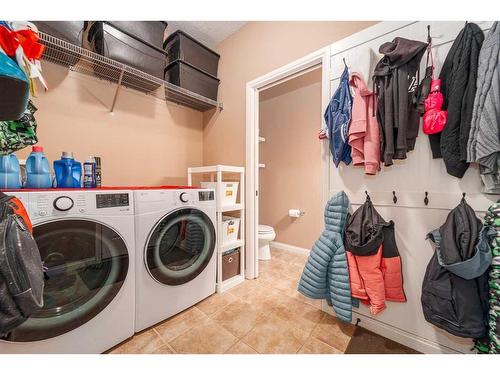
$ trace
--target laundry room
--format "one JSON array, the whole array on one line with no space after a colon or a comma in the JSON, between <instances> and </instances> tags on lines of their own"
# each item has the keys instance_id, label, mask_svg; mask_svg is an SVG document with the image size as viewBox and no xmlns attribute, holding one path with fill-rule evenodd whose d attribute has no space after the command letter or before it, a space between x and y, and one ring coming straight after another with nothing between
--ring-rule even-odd
<instances>
[{"instance_id":1,"label":"laundry room","mask_svg":"<svg viewBox=\"0 0 500 375\"><path fill-rule=\"evenodd\" d=\"M139 7L128 0L120 7L88 0L85 9L50 9L46 4L29 1L5 6L0 27L0 362L34 373L41 362L80 374L88 368L98 372L108 368L128 372L186 369L223 373L269 371L268 363L293 374L327 366L347 371L373 371L373 365L390 363L417 368L446 366L455 373L473 366L489 371L499 364L500 337L500 24L491 6L456 8L448 19L435 20L428 12L446 6L423 0L409 21L403 8L368 4L332 4L318 0L285 8L274 4L249 3L239 8L227 0L218 5L200 1Z\"/></svg>"}]
</instances>

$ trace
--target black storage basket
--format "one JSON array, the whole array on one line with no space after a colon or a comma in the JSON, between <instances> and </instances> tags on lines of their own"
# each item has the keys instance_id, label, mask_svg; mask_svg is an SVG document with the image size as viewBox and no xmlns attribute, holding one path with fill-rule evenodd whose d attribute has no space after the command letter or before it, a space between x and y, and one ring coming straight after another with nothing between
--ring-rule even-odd
<instances>
[{"instance_id":1,"label":"black storage basket","mask_svg":"<svg viewBox=\"0 0 500 375\"><path fill-rule=\"evenodd\" d=\"M177 60L168 65L165 71L165 80L175 85L183 88L215 101L217 100L218 88L220 81L219 79L206 73L199 69L181 60ZM173 93L167 89L166 91L166 95L168 99L188 105L187 103L179 101L177 93ZM195 106L189 105L194 108L204 110L212 107L213 106L199 104Z\"/></svg>"},{"instance_id":2,"label":"black storage basket","mask_svg":"<svg viewBox=\"0 0 500 375\"><path fill-rule=\"evenodd\" d=\"M179 30L169 36L165 42L164 47L168 55L168 65L176 61L176 60L180 60L193 66L213 76L217 77L218 71L218 64L220 56L215 52L204 45L189 35L182 31Z\"/></svg>"},{"instance_id":3,"label":"black storage basket","mask_svg":"<svg viewBox=\"0 0 500 375\"><path fill-rule=\"evenodd\" d=\"M105 21L110 25L129 35L131 35L138 39L159 49L163 49L163 44L167 22L163 21Z\"/></svg>"},{"instance_id":4,"label":"black storage basket","mask_svg":"<svg viewBox=\"0 0 500 375\"><path fill-rule=\"evenodd\" d=\"M88 31L87 39L90 47L93 51L111 59L115 60L157 78L162 79L166 63L165 51L135 36L117 28L114 24L106 22L93 22ZM145 92L150 92L155 90L162 84L146 78L141 78L136 75L125 72L122 80L122 84L134 89ZM109 80L117 82L119 80L120 70L110 67L103 72L95 68L96 75Z\"/></svg>"},{"instance_id":5,"label":"black storage basket","mask_svg":"<svg viewBox=\"0 0 500 375\"><path fill-rule=\"evenodd\" d=\"M82 40L84 25L84 21L32 21L37 27L39 31L80 47L82 46ZM79 61L81 54L75 51L70 51L68 48L63 51L59 49L53 49L49 46L44 53L44 58L51 62L66 66L69 65L73 66Z\"/></svg>"}]
</instances>

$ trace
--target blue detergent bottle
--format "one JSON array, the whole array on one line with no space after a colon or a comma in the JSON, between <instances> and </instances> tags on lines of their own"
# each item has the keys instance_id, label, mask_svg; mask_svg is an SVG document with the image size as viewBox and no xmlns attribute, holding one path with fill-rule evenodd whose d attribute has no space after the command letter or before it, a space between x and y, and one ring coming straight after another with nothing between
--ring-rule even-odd
<instances>
[{"instance_id":1,"label":"blue detergent bottle","mask_svg":"<svg viewBox=\"0 0 500 375\"><path fill-rule=\"evenodd\" d=\"M17 189L21 188L20 168L19 161L14 153L9 155L4 155L0 156L0 189Z\"/></svg>"},{"instance_id":2,"label":"blue detergent bottle","mask_svg":"<svg viewBox=\"0 0 500 375\"><path fill-rule=\"evenodd\" d=\"M75 160L72 152L63 152L60 160L54 161L54 169L56 185L55 187L60 188L81 188L82 167L81 163Z\"/></svg>"},{"instance_id":3,"label":"blue detergent bottle","mask_svg":"<svg viewBox=\"0 0 500 375\"><path fill-rule=\"evenodd\" d=\"M44 153L42 146L33 146L31 153L27 159L26 164L26 172L27 180L26 178L25 188L50 188L52 185L50 173L50 167L49 162Z\"/></svg>"}]
</instances>

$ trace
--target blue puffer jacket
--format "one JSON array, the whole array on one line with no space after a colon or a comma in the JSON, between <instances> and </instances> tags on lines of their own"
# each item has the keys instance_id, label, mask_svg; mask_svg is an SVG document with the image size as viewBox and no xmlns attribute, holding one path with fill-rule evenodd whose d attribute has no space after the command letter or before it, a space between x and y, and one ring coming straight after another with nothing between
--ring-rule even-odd
<instances>
[{"instance_id":1,"label":"blue puffer jacket","mask_svg":"<svg viewBox=\"0 0 500 375\"><path fill-rule=\"evenodd\" d=\"M352 303L348 267L343 241L343 234L348 212L349 199L343 191L334 195L328 202L325 208L325 229L313 246L302 274L297 290L309 298L318 299L326 299L329 304L333 306L337 317L345 321L351 322L352 316Z\"/></svg>"}]
</instances>

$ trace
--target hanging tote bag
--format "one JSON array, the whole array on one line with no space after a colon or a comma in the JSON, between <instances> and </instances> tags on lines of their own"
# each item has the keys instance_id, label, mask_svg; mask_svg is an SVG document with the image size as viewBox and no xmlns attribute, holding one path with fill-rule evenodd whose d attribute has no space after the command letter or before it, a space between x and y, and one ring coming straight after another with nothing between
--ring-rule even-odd
<instances>
[{"instance_id":1,"label":"hanging tote bag","mask_svg":"<svg viewBox=\"0 0 500 375\"><path fill-rule=\"evenodd\" d=\"M0 155L7 155L33 145L38 142L36 130L37 128L37 124L34 115L37 109L30 100L27 109L19 120L13 121L0 121Z\"/></svg>"},{"instance_id":2,"label":"hanging tote bag","mask_svg":"<svg viewBox=\"0 0 500 375\"><path fill-rule=\"evenodd\" d=\"M434 66L432 56L432 39L430 33L430 24L427 27L428 34L427 41L427 49L426 66L425 75L418 87L417 91L416 100L417 110L420 114L420 116L424 115L425 111L425 101L429 94L431 90L431 86L433 77ZM431 63L429 66L429 61Z\"/></svg>"}]
</instances>

